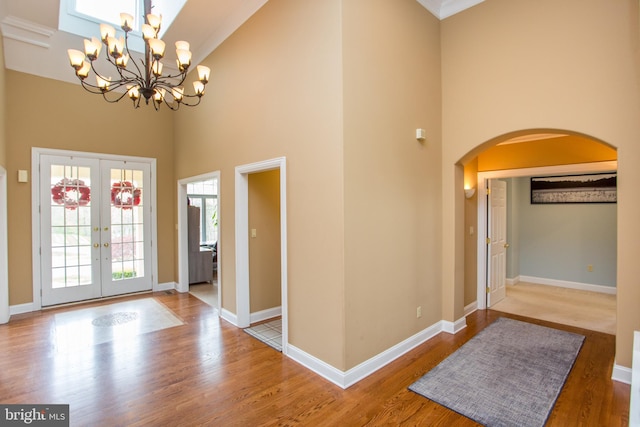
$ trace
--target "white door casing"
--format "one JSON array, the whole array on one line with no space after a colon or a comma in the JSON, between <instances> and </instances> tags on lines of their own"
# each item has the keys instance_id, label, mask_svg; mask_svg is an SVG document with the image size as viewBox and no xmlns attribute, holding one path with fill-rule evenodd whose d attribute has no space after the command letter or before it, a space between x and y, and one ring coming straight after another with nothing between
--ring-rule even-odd
<instances>
[{"instance_id":1,"label":"white door casing","mask_svg":"<svg viewBox=\"0 0 640 427\"><path fill-rule=\"evenodd\" d=\"M505 283L506 285L506 257L508 245L506 238L506 215L507 183L504 181L493 179L489 181L489 217L488 228L489 261L487 266L489 281L487 296L487 307L493 306L504 298L506 294Z\"/></svg>"},{"instance_id":2,"label":"white door casing","mask_svg":"<svg viewBox=\"0 0 640 427\"><path fill-rule=\"evenodd\" d=\"M33 296L32 310L38 310L43 306L75 300L158 289L157 272L157 247L154 243L157 235L157 221L154 207L156 199L155 176L156 160L149 158L78 152L50 149L32 148L32 178ZM48 204L52 204L50 169L40 163L48 157L57 157L73 163L93 165L95 170L91 180L90 201L97 205L97 209L93 209L90 236L92 281L100 289L78 296L52 299L43 298L51 284L46 278L51 260L47 261L47 245L53 232L42 226L52 218L42 220L40 212L46 213ZM116 233L133 229L137 237L125 242ZM110 225L113 219L108 210L121 211L120 220L113 221L116 225L115 229ZM135 174L135 180L130 188L122 182L131 180ZM111 202L114 197L119 203L115 209ZM117 179L110 179L109 174L111 170ZM128 264L135 264L134 273ZM122 258L123 253L134 255ZM100 164L106 172L100 173ZM111 246L115 238L117 247ZM119 186L110 187L117 181ZM120 274L117 279L112 273ZM105 280L107 272L109 277Z\"/></svg>"},{"instance_id":3,"label":"white door casing","mask_svg":"<svg viewBox=\"0 0 640 427\"><path fill-rule=\"evenodd\" d=\"M529 168L503 170L486 172L478 172L477 177L478 200L477 207L477 298L477 309L487 309L486 301L488 249L485 239L487 235L488 213L486 190L488 180L496 178L527 177L541 175L578 174L592 172L605 172L617 170L617 161L602 162Z\"/></svg>"},{"instance_id":4,"label":"white door casing","mask_svg":"<svg viewBox=\"0 0 640 427\"><path fill-rule=\"evenodd\" d=\"M278 169L280 173L280 219L281 241L281 283L282 351L284 355L288 354L288 296L287 253L286 166L286 158L283 157L235 167L235 204L236 226L235 230L236 250L236 315L235 324L242 328L250 326L249 260L248 205L248 174Z\"/></svg>"},{"instance_id":5,"label":"white door casing","mask_svg":"<svg viewBox=\"0 0 640 427\"><path fill-rule=\"evenodd\" d=\"M0 166L0 324L7 323L10 317L9 302L8 275L8 258L7 215L7 177L6 170Z\"/></svg>"}]
</instances>

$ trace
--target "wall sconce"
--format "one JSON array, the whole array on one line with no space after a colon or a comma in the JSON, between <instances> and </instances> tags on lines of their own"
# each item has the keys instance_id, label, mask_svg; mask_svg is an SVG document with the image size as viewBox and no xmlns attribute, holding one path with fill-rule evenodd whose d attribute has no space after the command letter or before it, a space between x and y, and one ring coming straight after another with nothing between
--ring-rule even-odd
<instances>
[{"instance_id":1,"label":"wall sconce","mask_svg":"<svg viewBox=\"0 0 640 427\"><path fill-rule=\"evenodd\" d=\"M475 192L475 188L471 188L465 187L464 192L465 190L465 197L468 199L472 198L474 196Z\"/></svg>"}]
</instances>

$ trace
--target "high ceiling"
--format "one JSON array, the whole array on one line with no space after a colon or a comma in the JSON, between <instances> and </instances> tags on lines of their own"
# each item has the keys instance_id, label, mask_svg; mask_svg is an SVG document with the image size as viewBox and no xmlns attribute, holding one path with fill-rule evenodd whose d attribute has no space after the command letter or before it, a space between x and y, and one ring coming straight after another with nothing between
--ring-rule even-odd
<instances>
[{"instance_id":1,"label":"high ceiling","mask_svg":"<svg viewBox=\"0 0 640 427\"><path fill-rule=\"evenodd\" d=\"M0 27L3 35L5 62L6 68L22 72L59 80L77 83L77 79L69 66L66 51L69 47L82 50L83 42L81 37L58 30L58 21L60 0L0 0ZM197 64L205 58L250 17L269 0L188 0L186 4L171 26L163 37L168 47L178 40L190 41L193 54L192 64ZM444 19L485 0L416 0L439 19ZM167 63L174 63L174 59L167 48Z\"/></svg>"}]
</instances>

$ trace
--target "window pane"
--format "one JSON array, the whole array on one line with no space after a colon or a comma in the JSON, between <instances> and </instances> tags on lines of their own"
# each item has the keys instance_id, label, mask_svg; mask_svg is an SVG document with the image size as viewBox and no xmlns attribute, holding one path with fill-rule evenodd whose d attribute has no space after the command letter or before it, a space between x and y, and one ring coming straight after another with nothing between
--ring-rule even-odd
<instances>
[{"instance_id":1,"label":"window pane","mask_svg":"<svg viewBox=\"0 0 640 427\"><path fill-rule=\"evenodd\" d=\"M128 13L136 17L136 0L111 0L107 1L101 0L76 0L76 11L83 14L96 18L101 21L104 21L118 25L120 24L120 12Z\"/></svg>"}]
</instances>

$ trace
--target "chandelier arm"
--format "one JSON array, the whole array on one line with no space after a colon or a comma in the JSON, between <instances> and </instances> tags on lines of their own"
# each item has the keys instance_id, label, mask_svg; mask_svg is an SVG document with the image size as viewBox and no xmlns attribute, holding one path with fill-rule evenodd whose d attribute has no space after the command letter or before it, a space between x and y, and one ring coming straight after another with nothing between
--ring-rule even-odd
<instances>
[{"instance_id":1,"label":"chandelier arm","mask_svg":"<svg viewBox=\"0 0 640 427\"><path fill-rule=\"evenodd\" d=\"M110 100L107 96L107 94L112 92L112 90L109 90L102 93L104 100L108 102L109 103L116 103L118 102L127 95L127 92L126 91L119 96L115 98Z\"/></svg>"},{"instance_id":2,"label":"chandelier arm","mask_svg":"<svg viewBox=\"0 0 640 427\"><path fill-rule=\"evenodd\" d=\"M125 66L124 70L134 75L139 82L143 81L138 77L143 75L143 74L135 60L134 56L131 53L128 44L128 32L125 32L125 47L126 51L129 56L130 60L134 65L137 71L137 73L134 72L126 69L126 67ZM143 85L140 86L143 87Z\"/></svg>"}]
</instances>

